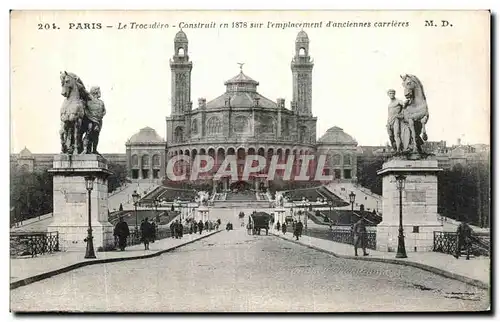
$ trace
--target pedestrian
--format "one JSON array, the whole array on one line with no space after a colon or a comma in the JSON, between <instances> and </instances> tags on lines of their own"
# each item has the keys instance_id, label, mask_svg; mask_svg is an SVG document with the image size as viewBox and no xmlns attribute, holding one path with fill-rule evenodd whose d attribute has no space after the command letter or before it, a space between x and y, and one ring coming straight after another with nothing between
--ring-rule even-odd
<instances>
[{"instance_id":1,"label":"pedestrian","mask_svg":"<svg viewBox=\"0 0 500 322\"><path fill-rule=\"evenodd\" d=\"M471 241L472 235L472 230L470 226L464 221L462 221L458 227L456 232L457 236L457 244L455 253L454 257L458 259L460 257L462 249L465 248L466 252L466 260L470 260L470 251L472 240Z\"/></svg>"},{"instance_id":2,"label":"pedestrian","mask_svg":"<svg viewBox=\"0 0 500 322\"><path fill-rule=\"evenodd\" d=\"M287 231L287 226L285 221L282 225L282 231L284 235L285 235Z\"/></svg>"},{"instance_id":3,"label":"pedestrian","mask_svg":"<svg viewBox=\"0 0 500 322\"><path fill-rule=\"evenodd\" d=\"M193 227L194 225L192 221L189 225L190 226L189 230L189 234L193 234L194 228Z\"/></svg>"},{"instance_id":4,"label":"pedestrian","mask_svg":"<svg viewBox=\"0 0 500 322\"><path fill-rule=\"evenodd\" d=\"M198 230L198 224L194 219L193 222L193 230L194 234L196 234Z\"/></svg>"},{"instance_id":5,"label":"pedestrian","mask_svg":"<svg viewBox=\"0 0 500 322\"><path fill-rule=\"evenodd\" d=\"M182 224L182 222L179 222L178 227L177 225L178 229L178 238L182 238L183 237L184 227Z\"/></svg>"},{"instance_id":6,"label":"pedestrian","mask_svg":"<svg viewBox=\"0 0 500 322\"><path fill-rule=\"evenodd\" d=\"M366 251L366 242L367 234L366 227L364 223L364 217L362 217L359 221L355 223L353 227L354 239L354 244L355 256L358 256L357 250L360 245L363 251L363 256L367 256L368 254Z\"/></svg>"},{"instance_id":7,"label":"pedestrian","mask_svg":"<svg viewBox=\"0 0 500 322\"><path fill-rule=\"evenodd\" d=\"M151 233L150 223L148 222L148 218L146 217L145 219L141 221L140 229L141 235L141 240L143 243L146 251L147 249L148 251L150 239L152 234Z\"/></svg>"},{"instance_id":8,"label":"pedestrian","mask_svg":"<svg viewBox=\"0 0 500 322\"><path fill-rule=\"evenodd\" d=\"M129 228L127 223L124 221L122 216L120 216L119 221L115 227L114 232L115 239L116 238L118 238L118 245L121 251L124 251L127 243L127 238L130 234Z\"/></svg>"},{"instance_id":9,"label":"pedestrian","mask_svg":"<svg viewBox=\"0 0 500 322\"><path fill-rule=\"evenodd\" d=\"M294 234L296 238L296 240L299 240L300 236L301 237L303 226L302 222L300 220L295 224Z\"/></svg>"},{"instance_id":10,"label":"pedestrian","mask_svg":"<svg viewBox=\"0 0 500 322\"><path fill-rule=\"evenodd\" d=\"M205 221L204 228L204 230L208 231L208 227L209 229L208 225L208 221L209 220Z\"/></svg>"},{"instance_id":11,"label":"pedestrian","mask_svg":"<svg viewBox=\"0 0 500 322\"><path fill-rule=\"evenodd\" d=\"M198 225L199 234L203 234L202 233L204 227L203 222L200 218L200 222L199 220Z\"/></svg>"},{"instance_id":12,"label":"pedestrian","mask_svg":"<svg viewBox=\"0 0 500 322\"><path fill-rule=\"evenodd\" d=\"M175 238L175 221L172 221L171 226L170 224L171 237L174 238Z\"/></svg>"},{"instance_id":13,"label":"pedestrian","mask_svg":"<svg viewBox=\"0 0 500 322\"><path fill-rule=\"evenodd\" d=\"M276 230L280 231L281 226L279 220L276 225Z\"/></svg>"}]
</instances>

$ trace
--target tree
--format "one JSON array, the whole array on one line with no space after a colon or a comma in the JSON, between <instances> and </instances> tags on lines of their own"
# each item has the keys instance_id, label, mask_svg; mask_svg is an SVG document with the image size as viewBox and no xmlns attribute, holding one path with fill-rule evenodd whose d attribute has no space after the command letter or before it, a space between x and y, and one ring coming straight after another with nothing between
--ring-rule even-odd
<instances>
[{"instance_id":1,"label":"tree","mask_svg":"<svg viewBox=\"0 0 500 322\"><path fill-rule=\"evenodd\" d=\"M119 210L119 211L123 211L123 207L122 203L120 203Z\"/></svg>"},{"instance_id":2,"label":"tree","mask_svg":"<svg viewBox=\"0 0 500 322\"><path fill-rule=\"evenodd\" d=\"M53 187L52 174L46 171L40 171L30 172L23 169L18 169L14 164L10 170L10 197L11 209L13 206L18 221L19 220L23 220L49 213L53 211Z\"/></svg>"},{"instance_id":3,"label":"tree","mask_svg":"<svg viewBox=\"0 0 500 322\"><path fill-rule=\"evenodd\" d=\"M478 226L485 227L489 225L490 207L490 176L489 165L484 163L473 163L465 165L458 164L451 169L438 174L438 212L443 215L461 221L466 221Z\"/></svg>"},{"instance_id":4,"label":"tree","mask_svg":"<svg viewBox=\"0 0 500 322\"><path fill-rule=\"evenodd\" d=\"M383 164L385 161L385 157L381 156L380 157L368 158L365 159L361 158L358 160L357 167L357 174L358 184L369 189L374 193L380 195L382 194L382 176L377 175L377 171L381 169Z\"/></svg>"},{"instance_id":5,"label":"tree","mask_svg":"<svg viewBox=\"0 0 500 322\"><path fill-rule=\"evenodd\" d=\"M108 192L111 192L128 182L127 175L127 167L121 164L110 162L108 165L108 169L113 172L108 178Z\"/></svg>"}]
</instances>

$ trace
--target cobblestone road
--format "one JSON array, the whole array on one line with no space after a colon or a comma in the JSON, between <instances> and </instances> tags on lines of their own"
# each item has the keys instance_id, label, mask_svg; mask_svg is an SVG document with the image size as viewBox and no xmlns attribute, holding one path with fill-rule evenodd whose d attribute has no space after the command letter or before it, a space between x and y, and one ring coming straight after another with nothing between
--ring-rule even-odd
<instances>
[{"instance_id":1,"label":"cobblestone road","mask_svg":"<svg viewBox=\"0 0 500 322\"><path fill-rule=\"evenodd\" d=\"M155 258L91 266L76 270L11 291L11 310L16 311L37 311L41 310L157 312L168 311L245 311L414 311L483 310L489 306L489 294L483 290L415 268L390 264L342 259L270 236L248 236L245 230L238 229L230 232L225 231L203 240Z\"/></svg>"}]
</instances>

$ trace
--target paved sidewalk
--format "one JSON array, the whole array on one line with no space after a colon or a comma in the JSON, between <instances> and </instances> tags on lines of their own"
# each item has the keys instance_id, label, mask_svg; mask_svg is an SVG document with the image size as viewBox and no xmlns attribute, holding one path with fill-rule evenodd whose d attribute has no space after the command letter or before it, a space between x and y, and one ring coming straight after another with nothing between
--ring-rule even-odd
<instances>
[{"instance_id":1,"label":"paved sidewalk","mask_svg":"<svg viewBox=\"0 0 500 322\"><path fill-rule=\"evenodd\" d=\"M102 263L110 261L115 261L140 258L145 256L147 257L157 255L173 248L181 246L206 237L221 231L204 232L201 234L184 235L182 239L168 238L158 240L150 244L150 250L144 250L144 244L126 247L125 251L96 252L96 259L84 259L85 251L74 251L60 252L44 255L40 255L34 258L29 257L23 258L14 258L10 259L10 281L12 289L12 283L19 284L28 284L31 282L23 283L23 280L34 278L38 280L37 276L44 274L51 275L44 278L87 265L90 263Z\"/></svg>"},{"instance_id":2,"label":"paved sidewalk","mask_svg":"<svg viewBox=\"0 0 500 322\"><path fill-rule=\"evenodd\" d=\"M271 233L282 238L324 251L331 253L339 257L356 259L361 260L372 260L411 266L417 267L426 270L471 284L485 288L490 288L490 257L477 257L467 261L463 256L456 260L453 256L436 252L411 252L407 253L408 258L404 259L395 259L396 253L383 252L368 249L369 256L362 256L354 257L354 249L352 245L344 244L328 240L306 236L302 236L298 242L294 238L292 233L282 234L273 229ZM358 248L358 254L362 255L362 250Z\"/></svg>"}]
</instances>

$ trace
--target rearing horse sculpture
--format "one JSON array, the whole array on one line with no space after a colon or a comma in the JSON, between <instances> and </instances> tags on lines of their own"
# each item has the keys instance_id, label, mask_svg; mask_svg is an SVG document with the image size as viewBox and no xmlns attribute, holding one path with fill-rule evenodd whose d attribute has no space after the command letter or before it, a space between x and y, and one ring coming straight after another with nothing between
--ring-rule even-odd
<instances>
[{"instance_id":1,"label":"rearing horse sculpture","mask_svg":"<svg viewBox=\"0 0 500 322\"><path fill-rule=\"evenodd\" d=\"M427 136L425 126L429 118L428 108L423 87L419 79L413 75L402 75L401 77L403 81L404 93L406 99L405 106L402 111L404 122L408 124L411 136L410 138L400 138L407 143L405 146L411 147L412 152L417 153L423 153L422 146L425 140L427 142Z\"/></svg>"},{"instance_id":2,"label":"rearing horse sculpture","mask_svg":"<svg viewBox=\"0 0 500 322\"><path fill-rule=\"evenodd\" d=\"M60 75L62 90L60 94L66 98L63 102L60 113L61 125L60 135L61 143L61 152L69 154L81 153L83 150L83 146L81 136L81 127L83 119L85 115L85 107L87 103L91 98L80 78L75 74L64 71Z\"/></svg>"}]
</instances>

